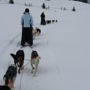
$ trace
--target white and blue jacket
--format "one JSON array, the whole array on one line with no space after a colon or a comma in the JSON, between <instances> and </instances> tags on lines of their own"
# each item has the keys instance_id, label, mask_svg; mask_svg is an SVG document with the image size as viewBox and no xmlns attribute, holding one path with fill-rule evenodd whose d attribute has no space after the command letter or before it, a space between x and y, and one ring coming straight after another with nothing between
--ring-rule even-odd
<instances>
[{"instance_id":1,"label":"white and blue jacket","mask_svg":"<svg viewBox=\"0 0 90 90\"><path fill-rule=\"evenodd\" d=\"M21 19L21 23L23 27L27 28L31 26L29 25L33 26L33 17L28 13L24 13Z\"/></svg>"}]
</instances>

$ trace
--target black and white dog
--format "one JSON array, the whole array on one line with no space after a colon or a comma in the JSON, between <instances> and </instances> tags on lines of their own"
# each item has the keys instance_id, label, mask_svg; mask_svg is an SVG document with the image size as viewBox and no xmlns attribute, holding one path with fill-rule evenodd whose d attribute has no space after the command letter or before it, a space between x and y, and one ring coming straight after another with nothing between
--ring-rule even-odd
<instances>
[{"instance_id":1,"label":"black and white dog","mask_svg":"<svg viewBox=\"0 0 90 90\"><path fill-rule=\"evenodd\" d=\"M41 33L41 29L37 27L35 28L33 28L33 39L35 39L35 37L40 35Z\"/></svg>"},{"instance_id":2,"label":"black and white dog","mask_svg":"<svg viewBox=\"0 0 90 90\"><path fill-rule=\"evenodd\" d=\"M16 53L16 54L11 53L10 55L13 57L15 66L19 67L18 72L19 74L20 72L20 70L24 68L24 51L22 50L18 50Z\"/></svg>"}]
</instances>

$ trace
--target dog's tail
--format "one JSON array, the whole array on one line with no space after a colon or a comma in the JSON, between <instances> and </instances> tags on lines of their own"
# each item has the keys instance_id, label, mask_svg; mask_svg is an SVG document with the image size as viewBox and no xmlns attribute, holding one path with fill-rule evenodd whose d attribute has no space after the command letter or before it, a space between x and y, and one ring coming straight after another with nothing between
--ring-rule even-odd
<instances>
[{"instance_id":1,"label":"dog's tail","mask_svg":"<svg viewBox=\"0 0 90 90\"><path fill-rule=\"evenodd\" d=\"M14 61L15 66L16 65L17 59L16 55L11 53L10 55L11 55Z\"/></svg>"}]
</instances>

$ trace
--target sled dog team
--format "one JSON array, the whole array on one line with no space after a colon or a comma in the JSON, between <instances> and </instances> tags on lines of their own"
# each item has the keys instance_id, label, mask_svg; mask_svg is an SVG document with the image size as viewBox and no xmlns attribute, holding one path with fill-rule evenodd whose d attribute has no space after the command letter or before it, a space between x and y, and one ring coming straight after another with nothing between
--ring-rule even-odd
<instances>
[{"instance_id":1,"label":"sled dog team","mask_svg":"<svg viewBox=\"0 0 90 90\"><path fill-rule=\"evenodd\" d=\"M24 59L25 55L23 50L18 50L16 53L16 54L11 53L10 55L11 55L14 61L14 65L16 66L18 70L17 69L18 73L20 73L23 68L24 70L25 65L24 67L24 61L25 57ZM33 50L31 53L31 57L30 60L28 59L30 63L32 70L31 71L35 77L36 72L38 68L39 60L40 62L40 56L39 56L37 51Z\"/></svg>"},{"instance_id":2,"label":"sled dog team","mask_svg":"<svg viewBox=\"0 0 90 90\"><path fill-rule=\"evenodd\" d=\"M4 85L1 86L0 84L0 90L12 90L10 89L14 88L14 82L16 78L17 74L17 72L20 73L22 69L23 70L25 66L24 64L25 56L25 55L23 50L19 50L15 53L17 54L10 53L12 54L10 54L13 59L14 63L15 64L10 65L7 70L3 77ZM24 13L21 19L22 30L21 45L21 46L25 46L26 44L24 43L28 43L31 47L33 44L33 39L37 38L35 37L41 34L41 30L40 29L36 27L37 28L33 28L33 19L29 12L29 10L30 9L26 8ZM32 72L33 76L35 76L37 71L40 59L40 56L39 56L37 51L33 50L31 53L31 58L30 56L29 62L31 66L32 70L31 68L31 74Z\"/></svg>"},{"instance_id":3,"label":"sled dog team","mask_svg":"<svg viewBox=\"0 0 90 90\"><path fill-rule=\"evenodd\" d=\"M25 54L23 50L19 50L15 53L17 54L10 53L12 54L10 54L13 59L14 63L15 64L11 64L8 68L4 76L3 77L4 85L0 86L0 90L11 90L11 87L13 90L14 86L14 83L17 75L17 71L18 73L22 72L20 71L23 70L25 66L24 63L25 58ZM34 76L35 76L37 71L40 60L40 57L37 51L33 50L31 53L31 58L30 56L29 62L31 66L31 72L33 75ZM33 30L33 39L35 39L37 35L38 37L41 33L41 30L40 29L36 27L37 28L33 28L32 32Z\"/></svg>"},{"instance_id":4,"label":"sled dog team","mask_svg":"<svg viewBox=\"0 0 90 90\"><path fill-rule=\"evenodd\" d=\"M21 70L23 70L25 66L24 64L25 56L25 55L23 50L19 50L15 53L17 54L10 53L12 54L10 54L13 59L14 63L15 64L10 65L7 70L4 76L3 75L4 86L0 86L0 90L12 90L10 89L14 88L14 83L17 75L17 71L19 73L21 73ZM26 44L24 43L28 43L30 47L31 46L33 45L33 39L37 38L35 37L41 34L41 31L38 27L34 28L33 27L33 20L32 16L31 16L28 8L26 8L24 13L23 14L22 19L21 17L22 32L21 42L21 46L25 46ZM33 75L34 76L35 76L38 69L38 66L40 61L40 57L37 51L33 50L31 53L31 58L30 56L29 62L31 66L31 72ZM44 12L42 12L41 17L41 25L51 24L52 23L57 22L57 20L45 20L45 16Z\"/></svg>"},{"instance_id":5,"label":"sled dog team","mask_svg":"<svg viewBox=\"0 0 90 90\"><path fill-rule=\"evenodd\" d=\"M20 71L24 69L25 65L24 66L25 55L23 50L19 50L15 53L17 54L10 53L12 54L10 54L13 59L14 63L15 64L11 64L8 68L4 76L3 77L4 85L6 86L0 86L0 90L5 90L3 89L8 90L12 90L9 88L14 88L14 83L17 75L17 71L18 73L22 72ZM34 76L35 76L37 71L40 60L40 57L37 51L33 50L32 49L31 56L29 62L31 66L31 72L33 75Z\"/></svg>"}]
</instances>

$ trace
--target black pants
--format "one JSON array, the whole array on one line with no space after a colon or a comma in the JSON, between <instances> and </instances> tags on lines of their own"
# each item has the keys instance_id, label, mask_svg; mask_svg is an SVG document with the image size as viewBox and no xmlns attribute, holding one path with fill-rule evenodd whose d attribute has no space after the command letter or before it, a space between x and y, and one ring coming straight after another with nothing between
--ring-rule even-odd
<instances>
[{"instance_id":1,"label":"black pants","mask_svg":"<svg viewBox=\"0 0 90 90\"><path fill-rule=\"evenodd\" d=\"M21 40L21 44L23 47L26 41L31 47L33 44L33 36L32 31L32 27L28 28L24 28L23 26L22 31L22 36Z\"/></svg>"}]
</instances>

